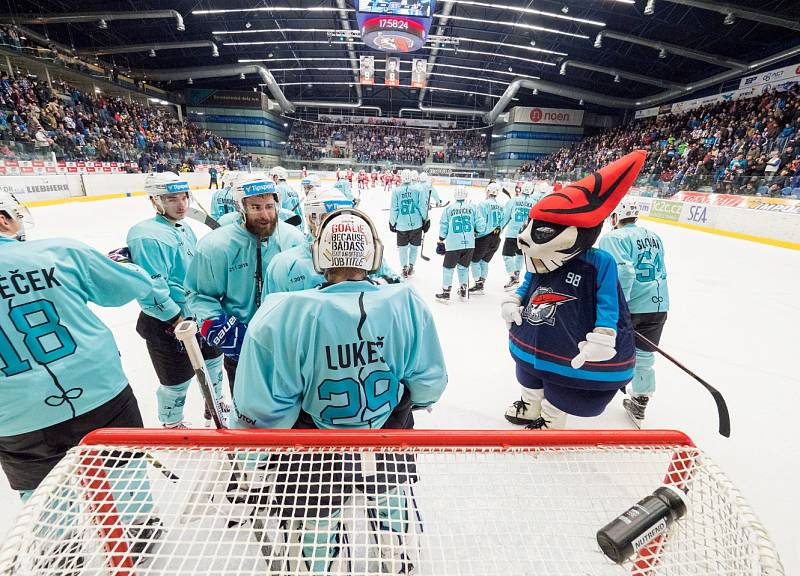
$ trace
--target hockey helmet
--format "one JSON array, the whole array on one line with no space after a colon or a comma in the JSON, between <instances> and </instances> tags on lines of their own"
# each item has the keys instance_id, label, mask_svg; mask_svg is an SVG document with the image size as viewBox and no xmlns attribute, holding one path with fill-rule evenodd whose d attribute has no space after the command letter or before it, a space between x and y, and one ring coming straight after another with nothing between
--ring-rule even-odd
<instances>
[{"instance_id":1,"label":"hockey helmet","mask_svg":"<svg viewBox=\"0 0 800 576\"><path fill-rule=\"evenodd\" d=\"M383 247L373 223L365 213L354 208L342 208L333 212L323 221L312 245L312 259L316 272L324 274L326 270L336 268L356 268L372 274L380 268L383 257Z\"/></svg>"}]
</instances>

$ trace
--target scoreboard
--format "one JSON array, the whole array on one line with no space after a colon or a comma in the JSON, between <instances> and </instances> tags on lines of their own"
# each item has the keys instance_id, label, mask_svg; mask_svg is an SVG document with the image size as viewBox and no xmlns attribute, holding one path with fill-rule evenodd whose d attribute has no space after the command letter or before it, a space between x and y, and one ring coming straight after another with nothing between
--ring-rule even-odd
<instances>
[{"instance_id":1,"label":"scoreboard","mask_svg":"<svg viewBox=\"0 0 800 576\"><path fill-rule=\"evenodd\" d=\"M421 48L425 43L434 11L434 0L358 0L357 18L362 38L366 45L381 51L392 52L412 52Z\"/></svg>"}]
</instances>

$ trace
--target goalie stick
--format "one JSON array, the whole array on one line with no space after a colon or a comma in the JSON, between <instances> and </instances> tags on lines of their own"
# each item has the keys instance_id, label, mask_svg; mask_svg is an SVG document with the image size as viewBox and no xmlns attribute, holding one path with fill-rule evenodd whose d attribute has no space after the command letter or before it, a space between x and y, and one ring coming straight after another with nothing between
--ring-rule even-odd
<instances>
[{"instance_id":1,"label":"goalie stick","mask_svg":"<svg viewBox=\"0 0 800 576\"><path fill-rule=\"evenodd\" d=\"M647 338L638 332L635 332L637 338L641 339L645 343L694 379L704 387L711 395L715 401L718 413L719 423L719 434L725 437L730 437L730 422L729 411L725 400L721 393L707 382L659 347Z\"/></svg>"},{"instance_id":2,"label":"goalie stick","mask_svg":"<svg viewBox=\"0 0 800 576\"><path fill-rule=\"evenodd\" d=\"M201 349L196 337L197 325L193 320L184 320L176 326L174 333L177 339L183 343L201 389L207 407L211 414L217 430L222 430L228 427L221 417L221 413L202 354ZM268 564L273 552L273 547L266 539L266 527L263 521L257 517L257 506L252 512L251 517L257 541L260 545L262 554ZM242 475L242 471L233 454L226 454L231 470L232 485L237 488Z\"/></svg>"}]
</instances>

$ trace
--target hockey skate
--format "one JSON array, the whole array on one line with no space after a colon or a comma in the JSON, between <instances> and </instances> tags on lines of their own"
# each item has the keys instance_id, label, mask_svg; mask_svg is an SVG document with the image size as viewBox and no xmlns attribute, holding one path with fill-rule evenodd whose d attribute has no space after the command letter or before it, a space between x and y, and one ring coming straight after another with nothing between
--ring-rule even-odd
<instances>
[{"instance_id":1,"label":"hockey skate","mask_svg":"<svg viewBox=\"0 0 800 576\"><path fill-rule=\"evenodd\" d=\"M407 277L409 277L413 275L414 273L414 266L413 264L409 264L407 268Z\"/></svg>"},{"instance_id":2,"label":"hockey skate","mask_svg":"<svg viewBox=\"0 0 800 576\"><path fill-rule=\"evenodd\" d=\"M471 295L484 295L484 284L485 280L481 278L475 281L475 285L468 290Z\"/></svg>"},{"instance_id":3,"label":"hockey skate","mask_svg":"<svg viewBox=\"0 0 800 576\"><path fill-rule=\"evenodd\" d=\"M160 519L156 517L152 517L145 520L139 521L135 521L131 526L126 528L128 538L133 541L130 548L133 555L139 557L143 554L150 554L153 550L162 534L162 523Z\"/></svg>"},{"instance_id":4,"label":"hockey skate","mask_svg":"<svg viewBox=\"0 0 800 576\"><path fill-rule=\"evenodd\" d=\"M166 429L177 430L184 430L190 428L190 423L186 421L181 420L181 421L173 423L163 423L163 427Z\"/></svg>"},{"instance_id":5,"label":"hockey skate","mask_svg":"<svg viewBox=\"0 0 800 576\"><path fill-rule=\"evenodd\" d=\"M442 292L435 295L436 301L445 304L449 304L450 302L451 288L443 288Z\"/></svg>"},{"instance_id":6,"label":"hockey skate","mask_svg":"<svg viewBox=\"0 0 800 576\"><path fill-rule=\"evenodd\" d=\"M468 300L469 295L468 286L467 284L462 284L459 289L458 293L461 300L464 301Z\"/></svg>"},{"instance_id":7,"label":"hockey skate","mask_svg":"<svg viewBox=\"0 0 800 576\"><path fill-rule=\"evenodd\" d=\"M646 406L649 401L649 397L645 395L638 396L634 396L623 400L623 407L633 423L637 428L641 428L644 419Z\"/></svg>"},{"instance_id":8,"label":"hockey skate","mask_svg":"<svg viewBox=\"0 0 800 576\"><path fill-rule=\"evenodd\" d=\"M409 277L409 266L404 266L402 270L401 274L404 279Z\"/></svg>"},{"instance_id":9,"label":"hockey skate","mask_svg":"<svg viewBox=\"0 0 800 576\"><path fill-rule=\"evenodd\" d=\"M519 284L519 275L520 275L519 271L515 271L510 275L509 280L504 286L504 290L510 291L514 290Z\"/></svg>"},{"instance_id":10,"label":"hockey skate","mask_svg":"<svg viewBox=\"0 0 800 576\"><path fill-rule=\"evenodd\" d=\"M218 405L223 422L227 423L231 410L231 406L223 399L218 400ZM215 426L213 418L207 406L204 410L204 420L206 428L214 428Z\"/></svg>"}]
</instances>

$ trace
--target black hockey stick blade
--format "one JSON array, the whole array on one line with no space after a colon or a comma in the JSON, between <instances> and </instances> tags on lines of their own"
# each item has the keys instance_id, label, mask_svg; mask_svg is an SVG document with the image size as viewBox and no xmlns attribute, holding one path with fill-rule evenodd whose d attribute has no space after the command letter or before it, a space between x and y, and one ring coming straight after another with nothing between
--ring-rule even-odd
<instances>
[{"instance_id":1,"label":"black hockey stick blade","mask_svg":"<svg viewBox=\"0 0 800 576\"><path fill-rule=\"evenodd\" d=\"M420 250L420 256L422 260L426 261L430 261L430 257L429 257L424 254L425 238L425 233L423 233L421 241Z\"/></svg>"},{"instance_id":2,"label":"black hockey stick blade","mask_svg":"<svg viewBox=\"0 0 800 576\"><path fill-rule=\"evenodd\" d=\"M719 422L719 434L727 438L730 437L730 420L729 411L725 400L722 394L715 388L699 376L663 350L647 338L638 332L635 333L637 337L690 376L703 386L712 396L717 406Z\"/></svg>"},{"instance_id":3,"label":"black hockey stick blade","mask_svg":"<svg viewBox=\"0 0 800 576\"><path fill-rule=\"evenodd\" d=\"M220 224L204 211L192 206L187 209L186 216L203 224L207 226L213 230L219 228Z\"/></svg>"}]
</instances>

